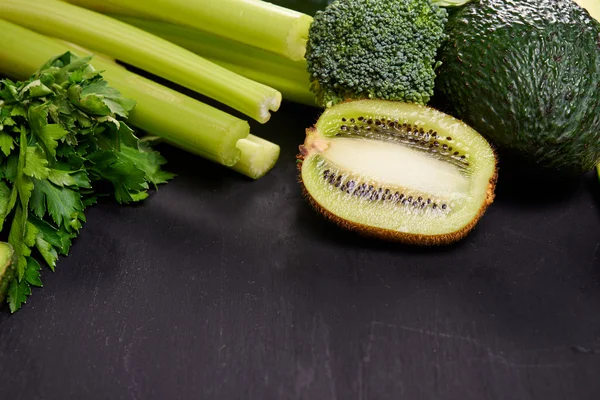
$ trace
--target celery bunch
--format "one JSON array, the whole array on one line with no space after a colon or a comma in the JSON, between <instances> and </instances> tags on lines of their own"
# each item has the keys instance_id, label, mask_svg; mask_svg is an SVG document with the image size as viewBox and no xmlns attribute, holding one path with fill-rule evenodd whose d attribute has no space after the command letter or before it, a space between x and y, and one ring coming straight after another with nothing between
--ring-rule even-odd
<instances>
[{"instance_id":1,"label":"celery bunch","mask_svg":"<svg viewBox=\"0 0 600 400\"><path fill-rule=\"evenodd\" d=\"M129 122L135 127L153 135L163 138L170 143L199 156L231 168L253 179L258 179L268 172L274 165L278 158L280 150L278 145L263 140L257 145L258 139L250 134L250 127L247 122L226 113L129 71L106 57L96 56L92 63L96 69L101 70L106 80L123 94L136 100L136 106L129 116ZM16 79L27 79L44 62L55 55L69 51L81 55L91 55L90 51L74 45L42 35L7 21L0 19L0 73ZM250 163L249 160L256 160L259 164Z\"/></svg>"},{"instance_id":2,"label":"celery bunch","mask_svg":"<svg viewBox=\"0 0 600 400\"><path fill-rule=\"evenodd\" d=\"M153 19L135 17L124 14L107 14L112 17L156 35L193 52L223 67L248 78L274 88L281 92L284 99L311 106L316 106L315 97L309 87L310 77L307 71L307 64L305 59L294 61L280 55L252 46L225 38L205 31Z\"/></svg>"},{"instance_id":3,"label":"celery bunch","mask_svg":"<svg viewBox=\"0 0 600 400\"><path fill-rule=\"evenodd\" d=\"M233 0L219 1L183 0L148 0L144 2L133 0L64 0L71 3L106 15L169 41L244 77L276 89L282 93L284 99L316 107L315 96L310 90L310 78L304 56L312 17L265 1L257 0Z\"/></svg>"},{"instance_id":4,"label":"celery bunch","mask_svg":"<svg viewBox=\"0 0 600 400\"><path fill-rule=\"evenodd\" d=\"M281 101L281 94L274 89L236 74L193 53L147 32L98 13L56 0L0 0L0 17L41 33L75 43L98 53L105 54L219 101L262 123L268 122L271 111L277 111Z\"/></svg>"},{"instance_id":5,"label":"celery bunch","mask_svg":"<svg viewBox=\"0 0 600 400\"><path fill-rule=\"evenodd\" d=\"M309 28L313 18L302 13L259 0L224 0L212 1L190 0L148 0L144 1L134 0L68 0L69 2L105 13L110 12L132 16L157 19L181 26L186 26L204 31L280 55L294 61L302 60L305 54Z\"/></svg>"}]
</instances>

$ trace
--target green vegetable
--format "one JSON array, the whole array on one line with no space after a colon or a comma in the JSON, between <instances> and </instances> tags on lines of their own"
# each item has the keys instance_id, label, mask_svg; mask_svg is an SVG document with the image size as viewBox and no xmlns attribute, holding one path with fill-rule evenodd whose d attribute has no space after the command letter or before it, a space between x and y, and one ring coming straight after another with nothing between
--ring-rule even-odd
<instances>
[{"instance_id":1,"label":"green vegetable","mask_svg":"<svg viewBox=\"0 0 600 400\"><path fill-rule=\"evenodd\" d=\"M234 73L170 42L107 16L56 0L0 0L0 14L2 18L41 33L69 41L125 62L212 98L237 110L262 123L269 121L271 110L278 110L281 100L281 93L264 85ZM144 1L144 7L150 6Z\"/></svg>"},{"instance_id":2,"label":"green vegetable","mask_svg":"<svg viewBox=\"0 0 600 400\"><path fill-rule=\"evenodd\" d=\"M309 84L310 80L305 60L293 61L279 55L195 29L160 21L117 14L111 14L110 16L168 40L234 72L280 91L285 99L300 103L315 106L314 94L309 91Z\"/></svg>"},{"instance_id":3,"label":"green vegetable","mask_svg":"<svg viewBox=\"0 0 600 400\"><path fill-rule=\"evenodd\" d=\"M280 153L280 148L272 143L268 141L250 134L247 138L238 141L237 146L241 152L241 156L239 161L231 168L234 170L255 179L262 177L265 173L273 168L274 160L278 160Z\"/></svg>"},{"instance_id":4,"label":"green vegetable","mask_svg":"<svg viewBox=\"0 0 600 400\"><path fill-rule=\"evenodd\" d=\"M313 16L320 10L324 10L327 6L336 0L269 0L269 2L280 6L288 8ZM463 5L472 0L432 0L431 2L443 7L455 7ZM577 0L580 1L584 1L593 2L598 0Z\"/></svg>"},{"instance_id":5,"label":"green vegetable","mask_svg":"<svg viewBox=\"0 0 600 400\"><path fill-rule=\"evenodd\" d=\"M15 277L15 271L13 263L14 250L10 244L5 242L0 242L0 304L4 301L9 285ZM8 188L4 185L1 185L3 192Z\"/></svg>"},{"instance_id":6,"label":"green vegetable","mask_svg":"<svg viewBox=\"0 0 600 400\"><path fill-rule=\"evenodd\" d=\"M600 22L600 1L596 0L575 0L577 4L578 4L582 7L587 10L591 17ZM600 164L598 164L596 168L598 173L600 179Z\"/></svg>"},{"instance_id":7,"label":"green vegetable","mask_svg":"<svg viewBox=\"0 0 600 400\"><path fill-rule=\"evenodd\" d=\"M147 198L149 188L167 182L173 175L162 170L165 160L145 142L139 140L124 121L136 103L132 100L124 97L104 80L100 73L89 65L90 58L80 58L68 52L48 61L28 81L16 82L7 79L0 81L0 135L2 142L0 160L0 226L9 229L8 241L14 250L16 277L9 283L7 299L12 313L19 309L31 293L31 286L41 286L40 267L32 252L34 248L49 267L54 270L59 254L66 255L85 221L84 209L96 202L97 197L113 193L118 203L133 203Z\"/></svg>"},{"instance_id":8,"label":"green vegetable","mask_svg":"<svg viewBox=\"0 0 600 400\"><path fill-rule=\"evenodd\" d=\"M451 15L446 29L449 37L440 50L440 66L436 87L450 114L464 121L493 142L505 155L509 155L529 170L548 173L552 176L563 178L593 170L600 160L600 49L598 45L600 25L572 0L482 0L463 7Z\"/></svg>"},{"instance_id":9,"label":"green vegetable","mask_svg":"<svg viewBox=\"0 0 600 400\"><path fill-rule=\"evenodd\" d=\"M242 154L238 145L240 141L253 140L248 123L212 107L133 73L105 58L96 56L93 64L113 86L126 96L136 99L137 103L136 107L129 116L129 121L132 125L149 133L160 137L185 150L226 166L231 167L235 166L235 170L255 179L260 177L270 170L277 161L277 157L270 158L268 163L262 163L263 169L256 167L245 169L240 165L247 165L242 159L264 159L279 153L279 146L272 143L253 149L257 151L265 151L261 154ZM0 19L0 72L16 79L26 79L46 60L57 54L69 51L82 55L90 55L88 50L70 44L49 38L12 23Z\"/></svg>"},{"instance_id":10,"label":"green vegetable","mask_svg":"<svg viewBox=\"0 0 600 400\"><path fill-rule=\"evenodd\" d=\"M427 104L433 94L436 62L436 52L444 37L444 26L447 20L447 11L427 0L381 0L377 1L363 0L335 1L322 12L317 13L310 30L306 56L312 83L311 88L316 95L318 103L327 107L349 99L366 99L373 98Z\"/></svg>"},{"instance_id":11,"label":"green vegetable","mask_svg":"<svg viewBox=\"0 0 600 400\"><path fill-rule=\"evenodd\" d=\"M85 7L105 11L113 5L117 6L117 10L129 10L130 14L155 18L176 24L211 32L220 36L276 53L294 60L301 60L304 55L308 30L312 20L310 16L263 1L257 0L221 0L217 1L185 0L146 0L142 2L135 0L68 0L72 3L78 4Z\"/></svg>"},{"instance_id":12,"label":"green vegetable","mask_svg":"<svg viewBox=\"0 0 600 400\"><path fill-rule=\"evenodd\" d=\"M267 3L255 0L228 0L220 2L203 2L199 0L153 0L142 2L134 0L69 0L101 12L139 18L128 21L160 35L200 54L205 54L216 62L241 74L272 85L286 93L305 92L304 83L288 85L299 81L300 76L283 71L288 66L279 61L282 71L278 72L275 64L270 64L263 72L257 68L256 59L249 61L244 57L248 52L243 50L238 58L233 50L226 56L218 56L214 46L208 44L213 50L206 51L206 40L197 31L224 37L290 57L285 52L270 46L277 36L278 42L302 49L307 61L307 68L318 105L326 107L348 99L373 98L413 102L426 104L433 93L436 50L444 37L443 28L448 14L439 4L451 6L465 3L470 0L353 0L335 1L316 14L314 20L309 16ZM162 21L181 26L162 26L154 22L139 24L140 19ZM196 33L185 32L189 28L194 28ZM280 81L282 73L286 80ZM300 25L306 31L300 32Z\"/></svg>"}]
</instances>

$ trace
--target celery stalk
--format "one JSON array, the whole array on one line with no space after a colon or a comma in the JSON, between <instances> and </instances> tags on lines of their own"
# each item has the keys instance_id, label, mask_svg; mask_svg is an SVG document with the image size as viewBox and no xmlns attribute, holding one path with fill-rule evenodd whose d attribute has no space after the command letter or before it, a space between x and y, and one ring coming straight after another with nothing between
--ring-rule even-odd
<instances>
[{"instance_id":1,"label":"celery stalk","mask_svg":"<svg viewBox=\"0 0 600 400\"><path fill-rule=\"evenodd\" d=\"M191 153L199 155L210 160L215 161L211 153L207 153L204 142L219 143L218 147L223 154L235 154L236 163L232 164L233 158L216 161L254 180L261 178L273 168L279 157L280 149L278 145L249 133L249 123L225 113L128 71L118 75L112 73L113 68L124 68L110 59L102 55L96 55L92 63L96 69L105 71L103 74L107 81L112 78L114 88L124 87L123 94L134 99L142 99L143 105L137 104L135 109L130 113L129 120L133 126L163 138L168 142ZM172 121L190 121L189 116L180 111L190 107L203 109L205 121L210 118L211 127L204 132L208 132L227 118L231 124L225 132L222 128L217 130L221 137L221 142L215 141L217 137L211 132L208 139L199 135L193 125L184 125L190 128L190 132L183 141L178 134L173 136L172 132L181 132L182 128L178 125L173 128ZM93 55L89 50L70 43L55 39L69 47L69 51L85 55ZM160 115L156 110L166 110L174 119L163 120L155 117ZM156 95L147 97L147 90ZM231 135L232 131L241 135ZM201 143L197 143L199 139L203 139ZM239 151L233 151L234 146ZM195 115L199 114L196 109Z\"/></svg>"},{"instance_id":2,"label":"celery stalk","mask_svg":"<svg viewBox=\"0 0 600 400\"><path fill-rule=\"evenodd\" d=\"M312 23L312 17L265 1L257 0L147 0L143 1L135 0L66 0L72 3L103 12L112 12L111 6L115 6L114 12L125 9L132 15L152 18L202 30L243 43L264 49L284 56L294 60L300 60L304 57L310 24ZM258 29L258 25L262 25L263 29Z\"/></svg>"},{"instance_id":3,"label":"celery stalk","mask_svg":"<svg viewBox=\"0 0 600 400\"><path fill-rule=\"evenodd\" d=\"M38 32L79 44L93 51L108 55L212 98L241 112L262 123L268 122L270 116L270 110L277 111L281 101L281 93L274 89L234 73L166 40L107 16L80 7L55 0L0 0L0 16L4 19L18 24Z\"/></svg>"},{"instance_id":4,"label":"celery stalk","mask_svg":"<svg viewBox=\"0 0 600 400\"><path fill-rule=\"evenodd\" d=\"M231 168L253 179L259 179L272 169L280 154L280 146L266 140L250 134L247 138L238 141L237 146L241 151L242 156L236 165Z\"/></svg>"},{"instance_id":5,"label":"celery stalk","mask_svg":"<svg viewBox=\"0 0 600 400\"><path fill-rule=\"evenodd\" d=\"M171 41L175 39L196 50L200 53L207 53L213 58L234 61L236 54L241 64L249 65L258 69L266 66L275 65L279 67L303 73L308 80L307 64L305 59L294 61L272 52L213 34L207 31L147 18L141 18L118 14L105 14L107 15Z\"/></svg>"},{"instance_id":6,"label":"celery stalk","mask_svg":"<svg viewBox=\"0 0 600 400\"><path fill-rule=\"evenodd\" d=\"M316 107L315 96L309 89L309 85L303 80L293 79L275 74L271 74L268 70L255 69L221 60L213 59L212 61L230 70L248 78L268 85L279 90L282 94L284 99L310 106Z\"/></svg>"},{"instance_id":7,"label":"celery stalk","mask_svg":"<svg viewBox=\"0 0 600 400\"><path fill-rule=\"evenodd\" d=\"M150 19L133 17L120 14L109 14L109 16L149 32L187 49L224 67L243 76L279 90L285 99L312 106L316 106L314 94L310 90L310 79L307 69L306 60L292 61L279 55L261 49L195 29L188 27Z\"/></svg>"},{"instance_id":8,"label":"celery stalk","mask_svg":"<svg viewBox=\"0 0 600 400\"><path fill-rule=\"evenodd\" d=\"M259 148L250 149L243 144L238 146L239 141L255 141L249 134L249 124L244 121L133 73L103 56L95 56L92 65L99 70L104 70L103 74L107 81L124 95L137 101L137 105L130 115L129 121L133 126L165 139L169 143L215 162L228 166L245 175L256 179L258 169L265 174L265 163L256 165L248 161L255 157L266 159L270 158L270 166L274 164L272 144ZM26 79L50 58L68 51L82 56L90 54L85 49L41 35L22 27L0 19L0 73L15 79ZM253 154L241 153L250 150L257 150L263 153Z\"/></svg>"},{"instance_id":9,"label":"celery stalk","mask_svg":"<svg viewBox=\"0 0 600 400\"><path fill-rule=\"evenodd\" d=\"M248 123L217 109L130 72L118 64L96 57L92 62L94 68L105 71L103 76L114 87L121 91L124 95L137 101L137 105L131 113L129 120L134 127L164 138L168 142L187 151L227 166L232 166L239 160L240 152L234 150L239 140L247 137L250 131Z\"/></svg>"}]
</instances>

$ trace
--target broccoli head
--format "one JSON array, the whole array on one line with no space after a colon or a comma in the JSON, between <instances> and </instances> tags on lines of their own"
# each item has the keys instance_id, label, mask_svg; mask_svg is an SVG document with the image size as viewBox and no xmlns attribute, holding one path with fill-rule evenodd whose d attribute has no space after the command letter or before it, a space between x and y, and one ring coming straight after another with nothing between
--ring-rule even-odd
<instances>
[{"instance_id":1,"label":"broccoli head","mask_svg":"<svg viewBox=\"0 0 600 400\"><path fill-rule=\"evenodd\" d=\"M329 5L325 10L317 12L311 26L307 45L306 58L311 79L311 89L316 95L318 103L325 108L346 100L373 98L427 104L433 95L437 49L445 38L444 27L447 21L447 11L430 0L338 0Z\"/></svg>"}]
</instances>

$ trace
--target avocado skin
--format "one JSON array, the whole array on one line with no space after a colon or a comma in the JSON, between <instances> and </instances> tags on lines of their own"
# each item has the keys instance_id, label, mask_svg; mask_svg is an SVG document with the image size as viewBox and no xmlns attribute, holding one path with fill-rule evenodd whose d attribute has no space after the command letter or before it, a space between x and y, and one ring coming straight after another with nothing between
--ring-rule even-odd
<instances>
[{"instance_id":1,"label":"avocado skin","mask_svg":"<svg viewBox=\"0 0 600 400\"><path fill-rule=\"evenodd\" d=\"M469 124L510 157L523 163L526 167L563 177L587 172L600 162L600 25L583 9L570 0L479 0L451 12L446 29L449 37L439 49L438 58L441 62L436 81L436 91L443 101L445 111Z\"/></svg>"}]
</instances>

